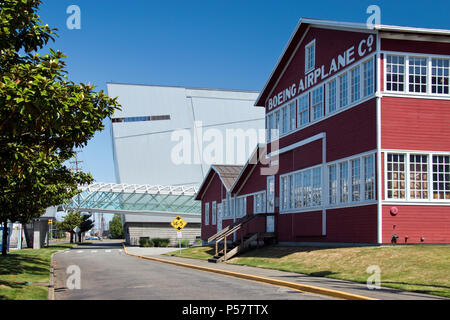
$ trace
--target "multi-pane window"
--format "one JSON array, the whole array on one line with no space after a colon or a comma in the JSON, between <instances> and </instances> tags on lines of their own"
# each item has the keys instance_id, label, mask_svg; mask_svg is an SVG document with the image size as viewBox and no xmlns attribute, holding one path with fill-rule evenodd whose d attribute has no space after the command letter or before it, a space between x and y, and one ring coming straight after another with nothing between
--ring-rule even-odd
<instances>
[{"instance_id":1,"label":"multi-pane window","mask_svg":"<svg viewBox=\"0 0 450 320\"><path fill-rule=\"evenodd\" d=\"M406 187L405 178L405 154L387 154L387 199L405 199L405 185Z\"/></svg>"},{"instance_id":2,"label":"multi-pane window","mask_svg":"<svg viewBox=\"0 0 450 320\"><path fill-rule=\"evenodd\" d=\"M339 183L340 187L339 192L339 198L341 203L345 203L348 202L348 191L349 193L348 186L348 162L343 162L339 164Z\"/></svg>"},{"instance_id":3,"label":"multi-pane window","mask_svg":"<svg viewBox=\"0 0 450 320\"><path fill-rule=\"evenodd\" d=\"M358 65L357 67L351 70L351 91L350 89L351 95L351 101L352 103L360 99L360 68Z\"/></svg>"},{"instance_id":4,"label":"multi-pane window","mask_svg":"<svg viewBox=\"0 0 450 320\"><path fill-rule=\"evenodd\" d=\"M309 95L307 94L305 95L304 95L298 99L298 123L299 127L301 127L309 123Z\"/></svg>"},{"instance_id":5,"label":"multi-pane window","mask_svg":"<svg viewBox=\"0 0 450 320\"><path fill-rule=\"evenodd\" d=\"M205 225L209 225L209 218L210 212L209 207L209 203L205 203L205 207L204 216Z\"/></svg>"},{"instance_id":6,"label":"multi-pane window","mask_svg":"<svg viewBox=\"0 0 450 320\"><path fill-rule=\"evenodd\" d=\"M321 168L319 167L312 170L312 178L313 182L312 187L312 206L317 206L321 205L321 196L322 192L321 183Z\"/></svg>"},{"instance_id":7,"label":"multi-pane window","mask_svg":"<svg viewBox=\"0 0 450 320\"><path fill-rule=\"evenodd\" d=\"M275 180L274 176L271 176L267 177L267 211L270 212L274 212L275 205L274 200L275 202Z\"/></svg>"},{"instance_id":8,"label":"multi-pane window","mask_svg":"<svg viewBox=\"0 0 450 320\"><path fill-rule=\"evenodd\" d=\"M274 140L279 138L280 122L280 112L279 110L274 113L274 125L275 126L272 128L276 130L272 133L274 134L273 138Z\"/></svg>"},{"instance_id":9,"label":"multi-pane window","mask_svg":"<svg viewBox=\"0 0 450 320\"><path fill-rule=\"evenodd\" d=\"M244 196L242 197L238 197L236 201L236 215L237 217L241 217L245 216L247 212L245 211L247 210L246 205L246 197Z\"/></svg>"},{"instance_id":10,"label":"multi-pane window","mask_svg":"<svg viewBox=\"0 0 450 320\"><path fill-rule=\"evenodd\" d=\"M323 86L320 86L320 87L312 91L311 97L312 115L312 121L314 121L322 117L323 115Z\"/></svg>"},{"instance_id":11,"label":"multi-pane window","mask_svg":"<svg viewBox=\"0 0 450 320\"><path fill-rule=\"evenodd\" d=\"M212 225L216 225L217 217L217 205L216 201L213 201L212 204Z\"/></svg>"},{"instance_id":12,"label":"multi-pane window","mask_svg":"<svg viewBox=\"0 0 450 320\"><path fill-rule=\"evenodd\" d=\"M374 161L374 157L375 156L371 155L370 156L364 157L364 200L374 200L375 198L375 174Z\"/></svg>"},{"instance_id":13,"label":"multi-pane window","mask_svg":"<svg viewBox=\"0 0 450 320\"><path fill-rule=\"evenodd\" d=\"M294 190L295 188L294 194L294 198L295 198L294 202L294 206L295 208L299 208L303 207L302 194L302 173L296 173L294 179Z\"/></svg>"},{"instance_id":14,"label":"multi-pane window","mask_svg":"<svg viewBox=\"0 0 450 320\"><path fill-rule=\"evenodd\" d=\"M267 142L273 141L272 140L272 131L274 127L274 114L271 114L267 116Z\"/></svg>"},{"instance_id":15,"label":"multi-pane window","mask_svg":"<svg viewBox=\"0 0 450 320\"><path fill-rule=\"evenodd\" d=\"M295 130L296 128L296 101L294 101L289 104L290 120L290 131Z\"/></svg>"},{"instance_id":16,"label":"multi-pane window","mask_svg":"<svg viewBox=\"0 0 450 320\"><path fill-rule=\"evenodd\" d=\"M428 199L428 155L411 154L409 157L409 168L410 170L409 174L410 180L410 199Z\"/></svg>"},{"instance_id":17,"label":"multi-pane window","mask_svg":"<svg viewBox=\"0 0 450 320\"><path fill-rule=\"evenodd\" d=\"M403 92L405 88L404 89L405 77L405 57L401 56L387 55L386 68L386 91L398 91Z\"/></svg>"},{"instance_id":18,"label":"multi-pane window","mask_svg":"<svg viewBox=\"0 0 450 320\"><path fill-rule=\"evenodd\" d=\"M329 203L332 204L336 204L337 202L337 167L336 165L333 165L329 166Z\"/></svg>"},{"instance_id":19,"label":"multi-pane window","mask_svg":"<svg viewBox=\"0 0 450 320\"><path fill-rule=\"evenodd\" d=\"M289 116L289 111L288 106L286 106L282 108L282 134L286 134L289 130L290 121Z\"/></svg>"},{"instance_id":20,"label":"multi-pane window","mask_svg":"<svg viewBox=\"0 0 450 320\"><path fill-rule=\"evenodd\" d=\"M303 207L310 207L312 203L312 187L311 176L311 172L310 170L303 172Z\"/></svg>"},{"instance_id":21,"label":"multi-pane window","mask_svg":"<svg viewBox=\"0 0 450 320\"><path fill-rule=\"evenodd\" d=\"M332 112L336 111L337 107L337 80L335 79L331 81L330 81L327 86L328 108L328 113L332 113Z\"/></svg>"},{"instance_id":22,"label":"multi-pane window","mask_svg":"<svg viewBox=\"0 0 450 320\"><path fill-rule=\"evenodd\" d=\"M348 104L348 73L345 73L339 77L339 105L341 108L347 106Z\"/></svg>"},{"instance_id":23,"label":"multi-pane window","mask_svg":"<svg viewBox=\"0 0 450 320\"><path fill-rule=\"evenodd\" d=\"M432 58L432 73L431 92L434 94L449 94L449 87L450 59L438 59Z\"/></svg>"},{"instance_id":24,"label":"multi-pane window","mask_svg":"<svg viewBox=\"0 0 450 320\"><path fill-rule=\"evenodd\" d=\"M265 192L261 192L254 195L254 213L265 213L266 209L266 196Z\"/></svg>"},{"instance_id":25,"label":"multi-pane window","mask_svg":"<svg viewBox=\"0 0 450 320\"><path fill-rule=\"evenodd\" d=\"M284 210L288 209L288 194L289 196L288 189L288 177L286 176L282 176L280 180L280 194L281 192L280 199L281 204L280 206L282 210Z\"/></svg>"},{"instance_id":26,"label":"multi-pane window","mask_svg":"<svg viewBox=\"0 0 450 320\"><path fill-rule=\"evenodd\" d=\"M427 59L422 57L409 57L409 91L417 93L427 93Z\"/></svg>"},{"instance_id":27,"label":"multi-pane window","mask_svg":"<svg viewBox=\"0 0 450 320\"><path fill-rule=\"evenodd\" d=\"M446 200L450 200L450 156L446 155L433 155L433 199Z\"/></svg>"},{"instance_id":28,"label":"multi-pane window","mask_svg":"<svg viewBox=\"0 0 450 320\"><path fill-rule=\"evenodd\" d=\"M305 73L306 73L314 69L315 65L315 41L310 42L305 48Z\"/></svg>"},{"instance_id":29,"label":"multi-pane window","mask_svg":"<svg viewBox=\"0 0 450 320\"><path fill-rule=\"evenodd\" d=\"M361 191L360 193L361 185L361 180L360 182L361 176L360 171L361 168L360 163L360 159L356 159L351 161L351 170L352 176L351 174L352 192L352 201L360 201L361 199Z\"/></svg>"},{"instance_id":30,"label":"multi-pane window","mask_svg":"<svg viewBox=\"0 0 450 320\"><path fill-rule=\"evenodd\" d=\"M374 92L374 61L373 59L369 59L368 61L363 64L363 92L364 96L368 96Z\"/></svg>"}]
</instances>

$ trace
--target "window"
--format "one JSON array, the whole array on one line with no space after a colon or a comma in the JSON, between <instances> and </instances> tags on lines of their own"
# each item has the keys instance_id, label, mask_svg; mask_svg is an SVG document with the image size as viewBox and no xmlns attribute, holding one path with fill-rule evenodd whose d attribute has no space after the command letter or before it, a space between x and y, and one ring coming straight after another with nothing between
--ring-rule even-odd
<instances>
[{"instance_id":1,"label":"window","mask_svg":"<svg viewBox=\"0 0 450 320\"><path fill-rule=\"evenodd\" d=\"M333 165L329 166L329 203L332 204L336 204L337 202L337 167L336 165Z\"/></svg>"},{"instance_id":2,"label":"window","mask_svg":"<svg viewBox=\"0 0 450 320\"><path fill-rule=\"evenodd\" d=\"M320 87L312 91L311 101L312 111L312 121L314 121L322 117L323 115L323 86Z\"/></svg>"},{"instance_id":3,"label":"window","mask_svg":"<svg viewBox=\"0 0 450 320\"><path fill-rule=\"evenodd\" d=\"M288 132L289 130L290 119L289 118L289 111L288 106L286 106L282 108L282 134L284 134Z\"/></svg>"},{"instance_id":4,"label":"window","mask_svg":"<svg viewBox=\"0 0 450 320\"><path fill-rule=\"evenodd\" d=\"M276 130L272 133L273 137L273 140L275 140L279 138L280 120L280 112L279 110L274 113L274 119L273 126L272 128Z\"/></svg>"},{"instance_id":5,"label":"window","mask_svg":"<svg viewBox=\"0 0 450 320\"><path fill-rule=\"evenodd\" d=\"M360 180L361 176L360 172L361 168L360 163L360 159L356 159L351 161L351 167L352 173L351 177L352 187L352 201L360 201L361 199L361 182Z\"/></svg>"},{"instance_id":6,"label":"window","mask_svg":"<svg viewBox=\"0 0 450 320\"><path fill-rule=\"evenodd\" d=\"M417 93L427 93L427 59L419 57L409 57L409 91Z\"/></svg>"},{"instance_id":7,"label":"window","mask_svg":"<svg viewBox=\"0 0 450 320\"><path fill-rule=\"evenodd\" d=\"M311 172L310 170L303 172L303 207L310 207L312 203L312 197Z\"/></svg>"},{"instance_id":8,"label":"window","mask_svg":"<svg viewBox=\"0 0 450 320\"><path fill-rule=\"evenodd\" d=\"M336 111L337 107L337 94L336 89L337 91L337 85L336 87L337 79L330 81L327 86L328 106L328 113L332 113L332 112Z\"/></svg>"},{"instance_id":9,"label":"window","mask_svg":"<svg viewBox=\"0 0 450 320\"><path fill-rule=\"evenodd\" d=\"M360 68L358 65L357 67L351 70L351 101L352 103L355 102L360 99Z\"/></svg>"},{"instance_id":10,"label":"window","mask_svg":"<svg viewBox=\"0 0 450 320\"><path fill-rule=\"evenodd\" d=\"M315 40L314 40L307 45L306 44L305 51L305 74L314 69L315 65Z\"/></svg>"},{"instance_id":11,"label":"window","mask_svg":"<svg viewBox=\"0 0 450 320\"><path fill-rule=\"evenodd\" d=\"M341 203L345 203L348 202L348 162L343 162L339 164L339 173L340 171L339 178L339 183L340 187L339 194L339 198Z\"/></svg>"},{"instance_id":12,"label":"window","mask_svg":"<svg viewBox=\"0 0 450 320\"><path fill-rule=\"evenodd\" d=\"M449 94L449 70L450 72L449 63L450 59L436 59L432 58L432 75L431 92L434 94Z\"/></svg>"},{"instance_id":13,"label":"window","mask_svg":"<svg viewBox=\"0 0 450 320\"><path fill-rule=\"evenodd\" d=\"M246 196L241 196L243 197L238 197L236 201L237 202L236 217L244 217L247 213L246 200Z\"/></svg>"},{"instance_id":14,"label":"window","mask_svg":"<svg viewBox=\"0 0 450 320\"><path fill-rule=\"evenodd\" d=\"M216 201L213 201L212 204L212 225L216 225L217 217L217 205Z\"/></svg>"},{"instance_id":15,"label":"window","mask_svg":"<svg viewBox=\"0 0 450 320\"><path fill-rule=\"evenodd\" d=\"M433 199L437 199L442 200L442 199L449 200L450 198L450 156L446 155L433 155Z\"/></svg>"},{"instance_id":16,"label":"window","mask_svg":"<svg viewBox=\"0 0 450 320\"><path fill-rule=\"evenodd\" d=\"M270 142L271 140L271 133L273 126L273 122L274 116L275 115L271 114L267 116L267 142Z\"/></svg>"},{"instance_id":17,"label":"window","mask_svg":"<svg viewBox=\"0 0 450 320\"><path fill-rule=\"evenodd\" d=\"M375 174L374 161L374 157L375 156L371 155L370 156L364 157L364 200L374 200L375 198Z\"/></svg>"},{"instance_id":18,"label":"window","mask_svg":"<svg viewBox=\"0 0 450 320\"><path fill-rule=\"evenodd\" d=\"M205 225L209 225L209 218L210 212L209 207L209 203L205 203L205 207L204 216Z\"/></svg>"},{"instance_id":19,"label":"window","mask_svg":"<svg viewBox=\"0 0 450 320\"><path fill-rule=\"evenodd\" d=\"M271 176L267 177L267 211L272 213L274 210L275 204L274 206L275 196L275 180L274 176Z\"/></svg>"},{"instance_id":20,"label":"window","mask_svg":"<svg viewBox=\"0 0 450 320\"><path fill-rule=\"evenodd\" d=\"M313 183L312 188L312 206L320 206L321 204L321 195L322 191L321 186L321 168L319 167L312 170Z\"/></svg>"},{"instance_id":21,"label":"window","mask_svg":"<svg viewBox=\"0 0 450 320\"><path fill-rule=\"evenodd\" d=\"M343 75L339 76L339 105L341 108L347 106L348 104L348 73L344 73Z\"/></svg>"},{"instance_id":22,"label":"window","mask_svg":"<svg viewBox=\"0 0 450 320\"><path fill-rule=\"evenodd\" d=\"M287 181L288 177L286 176L282 176L280 180L280 198L281 206L280 206L282 210L287 210L288 208L288 185Z\"/></svg>"},{"instance_id":23,"label":"window","mask_svg":"<svg viewBox=\"0 0 450 320\"><path fill-rule=\"evenodd\" d=\"M295 130L296 128L296 101L294 101L289 104L290 112L290 131Z\"/></svg>"},{"instance_id":24,"label":"window","mask_svg":"<svg viewBox=\"0 0 450 320\"><path fill-rule=\"evenodd\" d=\"M265 191L263 192L261 192L254 195L254 213L265 213L266 209L266 196Z\"/></svg>"},{"instance_id":25,"label":"window","mask_svg":"<svg viewBox=\"0 0 450 320\"><path fill-rule=\"evenodd\" d=\"M405 72L405 56L399 56L387 55L386 68L386 90L391 91L404 92Z\"/></svg>"},{"instance_id":26,"label":"window","mask_svg":"<svg viewBox=\"0 0 450 320\"><path fill-rule=\"evenodd\" d=\"M305 94L307 95L304 95L298 99L298 123L299 127L301 127L309 123L309 94Z\"/></svg>"},{"instance_id":27,"label":"window","mask_svg":"<svg viewBox=\"0 0 450 320\"><path fill-rule=\"evenodd\" d=\"M374 64L373 59L369 60L363 64L363 92L364 96L368 96L374 92Z\"/></svg>"},{"instance_id":28,"label":"window","mask_svg":"<svg viewBox=\"0 0 450 320\"><path fill-rule=\"evenodd\" d=\"M410 154L409 166L410 172L409 171L410 183L410 199L428 199L428 156L424 155Z\"/></svg>"},{"instance_id":29,"label":"window","mask_svg":"<svg viewBox=\"0 0 450 320\"><path fill-rule=\"evenodd\" d=\"M387 154L387 199L405 199L405 155L401 154Z\"/></svg>"},{"instance_id":30,"label":"window","mask_svg":"<svg viewBox=\"0 0 450 320\"><path fill-rule=\"evenodd\" d=\"M295 198L294 202L294 206L295 208L299 208L303 207L302 203L302 173L296 173L294 177L294 190L295 188L294 194L294 198Z\"/></svg>"}]
</instances>

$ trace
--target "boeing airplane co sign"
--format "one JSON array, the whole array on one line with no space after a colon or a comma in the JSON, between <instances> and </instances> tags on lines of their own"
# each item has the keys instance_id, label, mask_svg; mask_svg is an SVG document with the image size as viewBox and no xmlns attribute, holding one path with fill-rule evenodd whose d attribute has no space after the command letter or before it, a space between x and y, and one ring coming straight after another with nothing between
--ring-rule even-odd
<instances>
[{"instance_id":1,"label":"boeing airplane co sign","mask_svg":"<svg viewBox=\"0 0 450 320\"><path fill-rule=\"evenodd\" d=\"M330 76L350 65L356 61L356 54L360 58L362 58L374 51L374 47L375 39L374 35L369 35L367 38L360 40L358 44L353 45L335 57L334 56L328 64L324 64L312 70L308 73L296 83L292 83L289 87L281 91L268 100L268 109L269 111L281 105L312 87L320 81L327 79Z\"/></svg>"}]
</instances>

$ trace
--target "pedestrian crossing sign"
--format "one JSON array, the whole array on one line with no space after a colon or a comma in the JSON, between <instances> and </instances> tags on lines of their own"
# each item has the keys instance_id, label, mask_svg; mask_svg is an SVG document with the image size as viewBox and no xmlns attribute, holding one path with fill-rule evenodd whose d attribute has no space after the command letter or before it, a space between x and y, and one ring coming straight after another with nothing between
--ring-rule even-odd
<instances>
[{"instance_id":1,"label":"pedestrian crossing sign","mask_svg":"<svg viewBox=\"0 0 450 320\"><path fill-rule=\"evenodd\" d=\"M187 222L184 220L179 216L178 216L171 222L171 226L177 230L180 231L187 225Z\"/></svg>"}]
</instances>

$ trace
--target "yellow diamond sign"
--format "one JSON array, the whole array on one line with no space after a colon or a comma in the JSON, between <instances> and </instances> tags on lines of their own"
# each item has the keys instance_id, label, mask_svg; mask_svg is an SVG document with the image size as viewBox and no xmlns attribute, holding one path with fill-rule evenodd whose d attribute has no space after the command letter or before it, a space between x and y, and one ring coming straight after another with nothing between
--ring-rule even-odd
<instances>
[{"instance_id":1,"label":"yellow diamond sign","mask_svg":"<svg viewBox=\"0 0 450 320\"><path fill-rule=\"evenodd\" d=\"M171 222L171 226L177 230L180 231L187 225L187 222L184 220L179 216L178 216Z\"/></svg>"}]
</instances>

